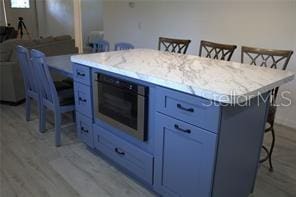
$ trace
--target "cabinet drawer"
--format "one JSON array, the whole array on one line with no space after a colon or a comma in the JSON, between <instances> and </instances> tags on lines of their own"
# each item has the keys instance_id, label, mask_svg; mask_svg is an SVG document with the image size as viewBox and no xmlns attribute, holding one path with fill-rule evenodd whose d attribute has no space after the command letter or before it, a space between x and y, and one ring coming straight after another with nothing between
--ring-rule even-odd
<instances>
[{"instance_id":1,"label":"cabinet drawer","mask_svg":"<svg viewBox=\"0 0 296 197\"><path fill-rule=\"evenodd\" d=\"M183 93L159 87L157 90L159 96L159 100L157 102L157 110L165 114L184 121L197 126L204 128L213 132L217 133L219 125L220 111L220 107L211 101L199 97L193 96Z\"/></svg>"},{"instance_id":2,"label":"cabinet drawer","mask_svg":"<svg viewBox=\"0 0 296 197\"><path fill-rule=\"evenodd\" d=\"M77 64L74 64L73 66L73 70L74 80L87 85L90 85L90 68L88 67Z\"/></svg>"},{"instance_id":3,"label":"cabinet drawer","mask_svg":"<svg viewBox=\"0 0 296 197\"><path fill-rule=\"evenodd\" d=\"M93 136L92 121L91 119L79 113L76 113L76 126L77 134L80 140L82 141L89 146L93 148Z\"/></svg>"},{"instance_id":4,"label":"cabinet drawer","mask_svg":"<svg viewBox=\"0 0 296 197\"><path fill-rule=\"evenodd\" d=\"M89 86L79 83L75 82L74 81L75 99L75 107L76 111L80 112L80 113L89 117L92 118L92 107L91 90Z\"/></svg>"},{"instance_id":5,"label":"cabinet drawer","mask_svg":"<svg viewBox=\"0 0 296 197\"><path fill-rule=\"evenodd\" d=\"M128 170L139 178L148 183L152 185L153 161L153 156L126 142L111 133L103 128L95 125L94 128L94 147L112 160Z\"/></svg>"},{"instance_id":6,"label":"cabinet drawer","mask_svg":"<svg viewBox=\"0 0 296 197\"><path fill-rule=\"evenodd\" d=\"M215 136L217 135L208 131L195 126L184 122L161 114L157 114L158 120L161 121L166 128L182 136L192 140L199 141L200 141L200 136L207 135Z\"/></svg>"}]
</instances>

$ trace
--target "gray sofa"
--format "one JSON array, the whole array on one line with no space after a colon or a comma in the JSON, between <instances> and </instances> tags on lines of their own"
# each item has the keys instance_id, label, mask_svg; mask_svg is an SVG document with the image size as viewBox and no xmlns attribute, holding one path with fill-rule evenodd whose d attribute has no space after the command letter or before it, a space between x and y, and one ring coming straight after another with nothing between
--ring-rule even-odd
<instances>
[{"instance_id":1,"label":"gray sofa","mask_svg":"<svg viewBox=\"0 0 296 197\"><path fill-rule=\"evenodd\" d=\"M65 35L65 36L52 37L48 37L43 39L35 40L21 40L11 39L4 42L0 44L0 101L9 103L16 104L22 101L25 97L24 90L24 86L21 72L17 61L16 54L16 46L21 45L30 49L34 48L43 52L48 56L62 55L67 54L71 54L78 53L78 50L75 46L74 40L69 36Z\"/></svg>"}]
</instances>

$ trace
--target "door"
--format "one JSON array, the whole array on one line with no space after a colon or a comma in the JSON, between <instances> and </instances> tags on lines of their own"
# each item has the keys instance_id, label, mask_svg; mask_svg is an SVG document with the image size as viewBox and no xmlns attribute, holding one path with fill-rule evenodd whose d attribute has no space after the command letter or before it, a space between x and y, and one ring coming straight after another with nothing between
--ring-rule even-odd
<instances>
[{"instance_id":1,"label":"door","mask_svg":"<svg viewBox=\"0 0 296 197\"><path fill-rule=\"evenodd\" d=\"M165 196L173 196L192 197L203 196L201 197L211 196L212 182L216 148L216 134L206 131L194 126L161 114L157 114L156 150L155 171L155 189Z\"/></svg>"}]
</instances>

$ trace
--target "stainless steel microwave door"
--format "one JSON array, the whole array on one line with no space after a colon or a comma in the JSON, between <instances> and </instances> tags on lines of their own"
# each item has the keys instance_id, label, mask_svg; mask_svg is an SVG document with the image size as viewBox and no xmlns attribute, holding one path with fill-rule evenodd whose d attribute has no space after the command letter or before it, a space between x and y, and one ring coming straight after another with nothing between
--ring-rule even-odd
<instances>
[{"instance_id":1,"label":"stainless steel microwave door","mask_svg":"<svg viewBox=\"0 0 296 197\"><path fill-rule=\"evenodd\" d=\"M145 120L146 122L146 111L148 99L145 96L148 89L146 87L125 81L121 81L118 79L114 78L104 75L99 74L95 74L93 83L95 114L97 118L104 121L112 126L116 127L122 131L139 139L144 140L145 136L146 128ZM140 92L134 90L141 90Z\"/></svg>"}]
</instances>

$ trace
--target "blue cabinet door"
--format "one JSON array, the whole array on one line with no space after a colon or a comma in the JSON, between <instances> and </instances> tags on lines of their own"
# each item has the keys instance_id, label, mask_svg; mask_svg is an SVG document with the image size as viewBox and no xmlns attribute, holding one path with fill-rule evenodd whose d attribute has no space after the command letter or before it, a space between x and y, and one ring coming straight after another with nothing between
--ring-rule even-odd
<instances>
[{"instance_id":1,"label":"blue cabinet door","mask_svg":"<svg viewBox=\"0 0 296 197\"><path fill-rule=\"evenodd\" d=\"M75 102L75 110L86 116L87 116L90 118L92 118L92 102L91 91L91 87L77 82L74 82L74 86Z\"/></svg>"},{"instance_id":2,"label":"blue cabinet door","mask_svg":"<svg viewBox=\"0 0 296 197\"><path fill-rule=\"evenodd\" d=\"M91 119L83 115L78 112L76 112L76 125L77 135L82 142L83 142L90 147L94 148L93 147L93 136L92 121Z\"/></svg>"},{"instance_id":3,"label":"blue cabinet door","mask_svg":"<svg viewBox=\"0 0 296 197\"><path fill-rule=\"evenodd\" d=\"M215 159L216 145L216 134L206 131L194 126L161 114L157 113L156 118L157 122L156 129L156 147L155 170L155 187L156 191L160 192L163 196L194 197L200 196L205 197L211 196L213 173Z\"/></svg>"}]
</instances>

